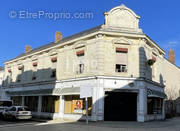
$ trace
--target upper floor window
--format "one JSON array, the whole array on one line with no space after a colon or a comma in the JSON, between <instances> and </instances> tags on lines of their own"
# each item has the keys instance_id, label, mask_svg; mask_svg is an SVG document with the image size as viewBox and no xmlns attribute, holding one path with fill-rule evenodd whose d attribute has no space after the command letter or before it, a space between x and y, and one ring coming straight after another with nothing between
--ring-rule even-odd
<instances>
[{"instance_id":1,"label":"upper floor window","mask_svg":"<svg viewBox=\"0 0 180 131\"><path fill-rule=\"evenodd\" d=\"M52 59L51 57L52 64L51 77L51 78L55 78L56 76L56 71L57 61L57 57L53 57Z\"/></svg>"},{"instance_id":2,"label":"upper floor window","mask_svg":"<svg viewBox=\"0 0 180 131\"><path fill-rule=\"evenodd\" d=\"M77 51L76 54L78 58L78 63L77 72L75 73L79 74L82 74L84 71L84 50L80 50L82 51Z\"/></svg>"},{"instance_id":3,"label":"upper floor window","mask_svg":"<svg viewBox=\"0 0 180 131\"><path fill-rule=\"evenodd\" d=\"M12 81L12 71L13 70L9 69L8 70L7 83L11 83Z\"/></svg>"},{"instance_id":4,"label":"upper floor window","mask_svg":"<svg viewBox=\"0 0 180 131\"><path fill-rule=\"evenodd\" d=\"M32 79L32 80L36 80L37 78L37 67L38 63L36 62L35 62L32 64L33 66Z\"/></svg>"},{"instance_id":5,"label":"upper floor window","mask_svg":"<svg viewBox=\"0 0 180 131\"><path fill-rule=\"evenodd\" d=\"M21 78L22 74L22 70L23 66L19 66L18 69L17 82L21 82L22 76Z\"/></svg>"},{"instance_id":6,"label":"upper floor window","mask_svg":"<svg viewBox=\"0 0 180 131\"><path fill-rule=\"evenodd\" d=\"M151 68L152 68L152 77L155 78L156 68L154 64L153 65ZM156 56L154 54L152 57L152 60L156 61Z\"/></svg>"},{"instance_id":7,"label":"upper floor window","mask_svg":"<svg viewBox=\"0 0 180 131\"><path fill-rule=\"evenodd\" d=\"M115 68L115 72L127 72L128 59L128 55L127 52L128 54L128 49L126 48L116 48L116 61Z\"/></svg>"}]
</instances>

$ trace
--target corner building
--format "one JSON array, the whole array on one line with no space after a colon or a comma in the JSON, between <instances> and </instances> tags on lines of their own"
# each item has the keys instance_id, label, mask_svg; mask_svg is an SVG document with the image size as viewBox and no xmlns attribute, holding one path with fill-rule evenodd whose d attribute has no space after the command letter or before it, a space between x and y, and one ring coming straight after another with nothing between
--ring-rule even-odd
<instances>
[{"instance_id":1,"label":"corner building","mask_svg":"<svg viewBox=\"0 0 180 131\"><path fill-rule=\"evenodd\" d=\"M10 99L14 100L14 104L28 106L33 112L33 116L42 117L66 119L85 119L86 112L84 99L80 99L80 88L92 87L93 90L92 97L88 99L89 119L93 121L109 120L114 121L135 121L142 122L152 120L158 120L165 119L164 100L166 96L164 92L163 68L165 52L150 38L139 28L139 22L140 16L136 15L132 10L123 5L111 9L109 12L104 13L105 17L105 24L96 27L79 33L62 39L62 34L57 31L55 38L55 42L50 43L41 47L32 50L28 47L26 48L26 52L9 61L5 62L5 77L3 87L3 96Z\"/></svg>"}]
</instances>

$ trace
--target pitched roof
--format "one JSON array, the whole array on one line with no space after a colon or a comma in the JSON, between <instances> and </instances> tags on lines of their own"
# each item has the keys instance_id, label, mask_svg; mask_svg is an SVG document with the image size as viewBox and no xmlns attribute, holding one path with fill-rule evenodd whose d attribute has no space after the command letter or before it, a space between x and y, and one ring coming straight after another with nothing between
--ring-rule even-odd
<instances>
[{"instance_id":1,"label":"pitched roof","mask_svg":"<svg viewBox=\"0 0 180 131\"><path fill-rule=\"evenodd\" d=\"M66 37L62 39L57 43L51 42L47 44L34 49L27 53L23 53L14 58L7 61L7 62L21 57L32 54L33 53L43 50L48 48L53 47L57 45L61 44L70 40L77 38L81 36L84 36L88 34L93 33L101 29L101 25L95 27L81 32L73 35L71 36Z\"/></svg>"}]
</instances>

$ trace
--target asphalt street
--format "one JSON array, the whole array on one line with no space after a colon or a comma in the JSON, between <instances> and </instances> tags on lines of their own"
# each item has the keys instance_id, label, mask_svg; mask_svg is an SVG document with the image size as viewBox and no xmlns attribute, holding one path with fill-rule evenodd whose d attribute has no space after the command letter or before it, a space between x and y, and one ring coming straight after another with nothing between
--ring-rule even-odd
<instances>
[{"instance_id":1,"label":"asphalt street","mask_svg":"<svg viewBox=\"0 0 180 131\"><path fill-rule=\"evenodd\" d=\"M105 122L90 122L87 126L85 122L66 122L58 120L52 121L43 122L33 121L22 121L14 122L0 121L0 131L180 131L180 117L175 117L177 118L170 119L163 121L155 121L142 123L134 122L113 122L109 121Z\"/></svg>"}]
</instances>

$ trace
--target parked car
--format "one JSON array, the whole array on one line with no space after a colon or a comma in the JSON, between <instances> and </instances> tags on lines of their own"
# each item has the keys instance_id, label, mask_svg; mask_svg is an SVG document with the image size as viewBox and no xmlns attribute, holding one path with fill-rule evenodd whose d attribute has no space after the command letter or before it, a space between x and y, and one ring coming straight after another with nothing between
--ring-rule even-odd
<instances>
[{"instance_id":1,"label":"parked car","mask_svg":"<svg viewBox=\"0 0 180 131\"><path fill-rule=\"evenodd\" d=\"M2 114L6 108L10 107L11 105L12 107L13 101L11 100L0 100L0 119L4 118L3 117L3 114Z\"/></svg>"},{"instance_id":2,"label":"parked car","mask_svg":"<svg viewBox=\"0 0 180 131\"><path fill-rule=\"evenodd\" d=\"M12 106L8 108L3 111L3 115L4 119L31 119L32 118L32 114L30 110L29 111L28 107L24 106Z\"/></svg>"}]
</instances>

